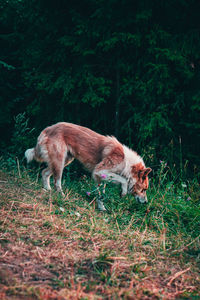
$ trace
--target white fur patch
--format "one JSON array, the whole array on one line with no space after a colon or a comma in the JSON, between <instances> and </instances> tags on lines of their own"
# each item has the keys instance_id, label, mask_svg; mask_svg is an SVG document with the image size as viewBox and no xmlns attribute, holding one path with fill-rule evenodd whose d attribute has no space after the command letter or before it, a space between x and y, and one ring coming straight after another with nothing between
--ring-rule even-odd
<instances>
[{"instance_id":1,"label":"white fur patch","mask_svg":"<svg viewBox=\"0 0 200 300\"><path fill-rule=\"evenodd\" d=\"M27 163L30 163L34 158L34 153L35 155L34 148L30 148L32 149L27 149L25 152L25 156L27 160Z\"/></svg>"},{"instance_id":2,"label":"white fur patch","mask_svg":"<svg viewBox=\"0 0 200 300\"><path fill-rule=\"evenodd\" d=\"M128 148L127 146L123 145L124 152L125 158L124 157L125 166L123 171L121 175L124 175L128 179L131 174L131 168L132 166L137 164L140 163L145 167L145 165L143 159L134 151Z\"/></svg>"},{"instance_id":3,"label":"white fur patch","mask_svg":"<svg viewBox=\"0 0 200 300\"><path fill-rule=\"evenodd\" d=\"M143 159L134 151L128 148L127 146L123 145L124 152L125 158L124 157L125 166L122 172L121 171L121 175L127 178L128 184L128 189L129 191L132 190L133 187L136 182L136 180L133 176L132 178L131 169L132 166L137 164L140 163L145 167L145 165Z\"/></svg>"},{"instance_id":4,"label":"white fur patch","mask_svg":"<svg viewBox=\"0 0 200 300\"><path fill-rule=\"evenodd\" d=\"M123 145L124 152L126 164L130 166L135 165L139 163L143 163L141 164L144 165L144 162L142 158L134 151L128 148L127 146Z\"/></svg>"}]
</instances>

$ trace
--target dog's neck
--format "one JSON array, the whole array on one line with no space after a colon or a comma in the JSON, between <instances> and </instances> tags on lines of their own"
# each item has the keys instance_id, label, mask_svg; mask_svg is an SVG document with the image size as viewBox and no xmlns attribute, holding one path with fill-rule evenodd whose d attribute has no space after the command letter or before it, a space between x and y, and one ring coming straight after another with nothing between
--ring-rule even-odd
<instances>
[{"instance_id":1,"label":"dog's neck","mask_svg":"<svg viewBox=\"0 0 200 300\"><path fill-rule=\"evenodd\" d=\"M130 170L133 166L139 164L139 163L143 165L145 169L145 165L143 159L134 151L128 148L127 146L123 145L124 152L125 158L125 164L123 169L121 173L121 175L129 180L130 178L131 171Z\"/></svg>"}]
</instances>

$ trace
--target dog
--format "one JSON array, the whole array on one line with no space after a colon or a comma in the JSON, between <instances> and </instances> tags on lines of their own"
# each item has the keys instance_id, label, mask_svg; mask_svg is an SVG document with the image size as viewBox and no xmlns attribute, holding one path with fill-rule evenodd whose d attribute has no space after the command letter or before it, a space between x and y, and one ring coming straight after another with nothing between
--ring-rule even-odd
<instances>
[{"instance_id":1,"label":"dog","mask_svg":"<svg viewBox=\"0 0 200 300\"><path fill-rule=\"evenodd\" d=\"M123 145L113 136L104 136L84 127L70 123L60 122L44 129L39 136L35 148L33 148L26 150L25 155L28 163L33 160L40 162L47 162L47 167L42 172L43 187L47 190L51 190L50 183L50 178L53 174L55 189L62 193L61 180L64 167L70 164L75 159L82 163L85 168L91 172L95 181L99 183L103 180L121 184L122 196L124 196L128 193L133 195L139 203L147 203L147 197L146 193L149 184L148 175L151 171L151 168L146 168L143 159L134 151ZM103 204L99 199L98 204L98 208L102 210L106 210Z\"/></svg>"}]
</instances>

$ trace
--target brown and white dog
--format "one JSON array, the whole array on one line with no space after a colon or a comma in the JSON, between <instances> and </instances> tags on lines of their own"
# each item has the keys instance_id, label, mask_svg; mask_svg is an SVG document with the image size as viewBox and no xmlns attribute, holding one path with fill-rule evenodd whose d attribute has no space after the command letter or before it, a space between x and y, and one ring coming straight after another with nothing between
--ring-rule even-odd
<instances>
[{"instance_id":1,"label":"brown and white dog","mask_svg":"<svg viewBox=\"0 0 200 300\"><path fill-rule=\"evenodd\" d=\"M147 202L146 190L148 189L148 175L151 171L151 168L146 168L142 158L138 154L119 142L115 137L101 135L85 127L69 123L60 122L44 129L39 136L37 142L36 147L26 150L25 155L28 163L34 159L40 162L46 162L48 166L42 172L43 185L45 189L50 190L50 176L53 175L56 190L62 192L61 183L63 168L73 161L74 157L78 160L92 173L92 177L98 182L105 180L120 184L122 189L122 197L128 193L133 194L138 201L142 203ZM99 199L98 206L101 210L105 210L103 204Z\"/></svg>"}]
</instances>

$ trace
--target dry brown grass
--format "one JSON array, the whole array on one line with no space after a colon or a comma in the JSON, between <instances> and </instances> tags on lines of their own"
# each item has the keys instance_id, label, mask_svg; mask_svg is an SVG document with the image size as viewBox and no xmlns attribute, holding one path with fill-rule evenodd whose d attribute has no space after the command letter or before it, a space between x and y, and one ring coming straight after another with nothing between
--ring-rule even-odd
<instances>
[{"instance_id":1,"label":"dry brown grass","mask_svg":"<svg viewBox=\"0 0 200 300\"><path fill-rule=\"evenodd\" d=\"M79 196L72 192L67 194L64 201L68 203L69 211L65 214L56 214L56 207L51 198L57 195L50 195L36 187L28 178L20 179L1 172L0 177L0 195L1 199L0 210L0 299L143 299L190 299L191 295L198 297L199 287L199 275L196 261L185 257L183 251L166 250L166 243L170 243L166 237L165 230L158 232L148 228L142 229L133 226L134 219L122 230L119 226L115 217L100 213L94 209L93 204L89 207L83 206L78 208L80 216L74 213L74 207L80 202Z\"/></svg>"}]
</instances>

